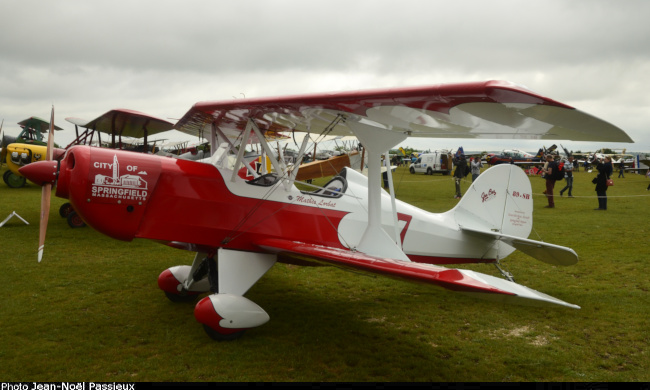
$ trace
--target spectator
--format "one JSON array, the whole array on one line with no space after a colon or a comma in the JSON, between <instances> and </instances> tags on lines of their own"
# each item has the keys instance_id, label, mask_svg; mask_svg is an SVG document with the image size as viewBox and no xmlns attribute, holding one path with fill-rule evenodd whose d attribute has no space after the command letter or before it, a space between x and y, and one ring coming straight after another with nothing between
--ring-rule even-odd
<instances>
[{"instance_id":1,"label":"spectator","mask_svg":"<svg viewBox=\"0 0 650 390\"><path fill-rule=\"evenodd\" d=\"M595 190L596 190L598 198L599 207L594 210L607 210L607 196L606 192L608 187L607 182L613 172L613 168L612 166L611 159L608 155L603 162L598 162L596 168L599 172L597 176L593 181L596 186ZM595 162L595 158L593 162L591 163Z\"/></svg>"},{"instance_id":2,"label":"spectator","mask_svg":"<svg viewBox=\"0 0 650 390\"><path fill-rule=\"evenodd\" d=\"M567 161L564 165L565 177L567 185L559 192L562 197L564 192L568 190L568 197L573 198L572 194L573 180L573 175L574 167L573 160L574 160L573 156L569 156Z\"/></svg>"}]
</instances>

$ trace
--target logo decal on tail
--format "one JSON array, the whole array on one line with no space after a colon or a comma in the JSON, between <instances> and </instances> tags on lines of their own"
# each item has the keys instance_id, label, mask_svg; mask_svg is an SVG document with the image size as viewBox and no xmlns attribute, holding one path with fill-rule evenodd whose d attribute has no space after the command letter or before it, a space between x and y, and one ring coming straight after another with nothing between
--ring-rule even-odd
<instances>
[{"instance_id":1,"label":"logo decal on tail","mask_svg":"<svg viewBox=\"0 0 650 390\"><path fill-rule=\"evenodd\" d=\"M491 189L489 189L486 194L484 191L481 195L482 203L486 203L485 202L495 198L497 194L495 190Z\"/></svg>"}]
</instances>

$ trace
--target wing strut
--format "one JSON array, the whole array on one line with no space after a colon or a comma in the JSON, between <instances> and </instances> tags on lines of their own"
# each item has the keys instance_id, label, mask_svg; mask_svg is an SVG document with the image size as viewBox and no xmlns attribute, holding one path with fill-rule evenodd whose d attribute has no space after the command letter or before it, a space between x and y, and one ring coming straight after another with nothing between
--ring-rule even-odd
<instances>
[{"instance_id":1,"label":"wing strut","mask_svg":"<svg viewBox=\"0 0 650 390\"><path fill-rule=\"evenodd\" d=\"M238 151L229 139L213 121L212 126L213 131L211 137L216 138L217 133L228 145L229 149L233 154L238 155ZM255 178L259 177L258 173L248 164L242 164L247 168L248 172ZM211 145L212 150L217 150L216 139L212 147ZM239 165L238 166L237 162L234 168L236 171ZM242 144L244 148L245 150L245 144Z\"/></svg>"},{"instance_id":2,"label":"wing strut","mask_svg":"<svg viewBox=\"0 0 650 390\"><path fill-rule=\"evenodd\" d=\"M293 168L293 169L289 175L289 180L287 184L286 189L288 190L295 181L295 179L297 176L307 145L310 137L310 133L306 133L306 134L303 138L303 140L295 162Z\"/></svg>"},{"instance_id":3,"label":"wing strut","mask_svg":"<svg viewBox=\"0 0 650 390\"><path fill-rule=\"evenodd\" d=\"M395 235L394 239L398 247L402 248L401 238L400 236L397 213L396 209L395 194L391 166L389 159L389 151L386 151L384 155L384 166L385 164L390 195L391 197L391 205L392 215L394 227L394 233Z\"/></svg>"},{"instance_id":4,"label":"wing strut","mask_svg":"<svg viewBox=\"0 0 650 390\"><path fill-rule=\"evenodd\" d=\"M250 126L259 139L261 145L266 154L269 158L274 168L278 174L284 174L285 170L282 166L273 156L273 152L269 147L264 136L263 135L256 124L249 117L247 128Z\"/></svg>"},{"instance_id":5,"label":"wing strut","mask_svg":"<svg viewBox=\"0 0 650 390\"><path fill-rule=\"evenodd\" d=\"M252 122L249 121L244 131L237 156L232 175L231 180L233 182L235 182L237 176L237 172L239 165L243 162L243 158L248 140L250 136L251 130L251 126ZM248 165L245 162L244 165Z\"/></svg>"},{"instance_id":6,"label":"wing strut","mask_svg":"<svg viewBox=\"0 0 650 390\"><path fill-rule=\"evenodd\" d=\"M368 224L359 244L356 249L372 256L410 261L406 255L390 236L384 231L381 225L381 163L380 158L382 151L387 150L408 138L406 134L393 132L349 119L346 123L368 151Z\"/></svg>"}]
</instances>

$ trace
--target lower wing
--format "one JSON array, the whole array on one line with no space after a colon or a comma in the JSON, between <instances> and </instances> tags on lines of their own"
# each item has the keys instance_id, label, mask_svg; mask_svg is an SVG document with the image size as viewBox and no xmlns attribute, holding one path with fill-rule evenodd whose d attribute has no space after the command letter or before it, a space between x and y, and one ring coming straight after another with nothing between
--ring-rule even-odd
<instances>
[{"instance_id":1,"label":"lower wing","mask_svg":"<svg viewBox=\"0 0 650 390\"><path fill-rule=\"evenodd\" d=\"M261 249L271 253L287 255L370 272L415 281L434 284L455 291L466 293L493 300L538 306L553 304L579 309L580 307L547 295L510 281L468 270L450 269L433 265L371 256L364 253L317 245L280 239L263 239L256 243Z\"/></svg>"}]
</instances>

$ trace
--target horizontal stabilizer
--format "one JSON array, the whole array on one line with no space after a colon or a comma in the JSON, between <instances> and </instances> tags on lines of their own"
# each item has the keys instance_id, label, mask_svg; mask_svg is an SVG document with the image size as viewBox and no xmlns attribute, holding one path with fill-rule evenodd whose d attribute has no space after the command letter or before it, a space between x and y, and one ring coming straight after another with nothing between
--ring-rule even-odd
<instances>
[{"instance_id":1,"label":"horizontal stabilizer","mask_svg":"<svg viewBox=\"0 0 650 390\"><path fill-rule=\"evenodd\" d=\"M372 256L360 252L280 239L261 239L256 245L271 253L296 256L300 258L390 276L402 278L409 280L434 284L454 291L471 294L481 298L505 302L539 306L552 304L578 309L579 307L531 289L513 282L468 270L450 269L429 264L410 262Z\"/></svg>"},{"instance_id":2,"label":"horizontal stabilizer","mask_svg":"<svg viewBox=\"0 0 650 390\"><path fill-rule=\"evenodd\" d=\"M576 264L579 260L576 252L570 248L538 241L523 238L490 231L480 230L459 226L462 230L480 235L492 237L511 246L536 259L549 264L565 266Z\"/></svg>"}]
</instances>

